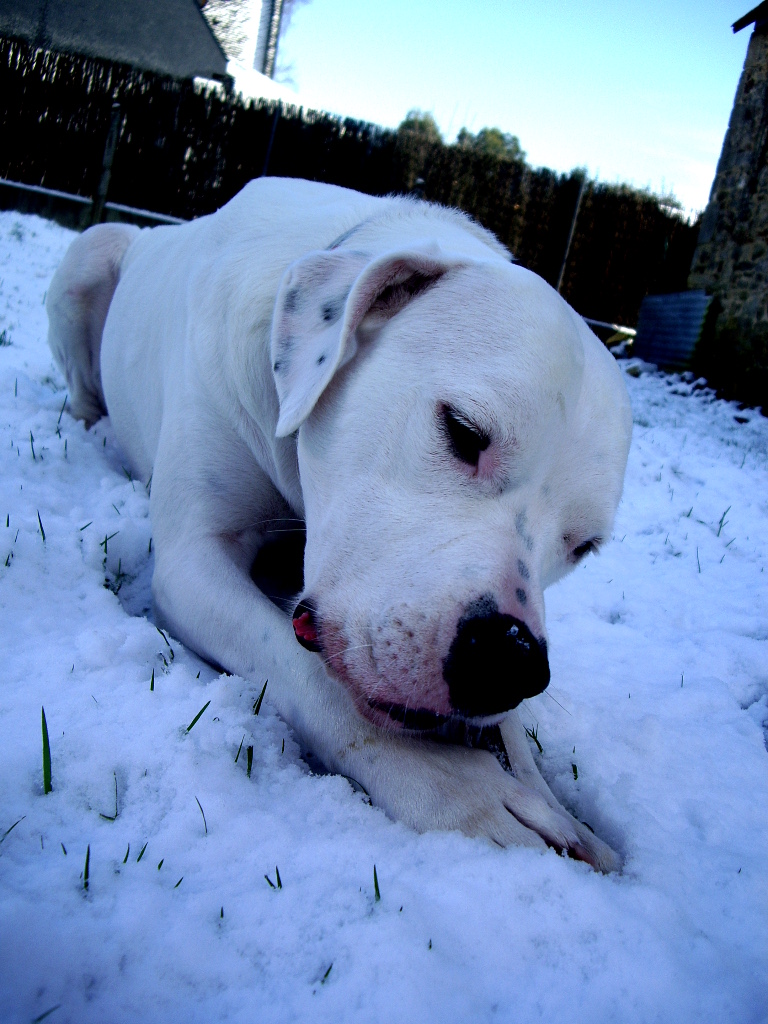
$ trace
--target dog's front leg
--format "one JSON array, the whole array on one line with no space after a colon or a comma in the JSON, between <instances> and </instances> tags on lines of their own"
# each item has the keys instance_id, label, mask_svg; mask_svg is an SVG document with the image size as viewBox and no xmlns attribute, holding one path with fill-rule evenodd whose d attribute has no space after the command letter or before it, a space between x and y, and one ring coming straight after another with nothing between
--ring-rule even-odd
<instances>
[{"instance_id":1,"label":"dog's front leg","mask_svg":"<svg viewBox=\"0 0 768 1024\"><path fill-rule=\"evenodd\" d=\"M500 724L500 730L511 768L516 778L539 793L551 807L562 809L540 772L534 760L528 738L518 712L515 710L508 713L506 717Z\"/></svg>"}]
</instances>

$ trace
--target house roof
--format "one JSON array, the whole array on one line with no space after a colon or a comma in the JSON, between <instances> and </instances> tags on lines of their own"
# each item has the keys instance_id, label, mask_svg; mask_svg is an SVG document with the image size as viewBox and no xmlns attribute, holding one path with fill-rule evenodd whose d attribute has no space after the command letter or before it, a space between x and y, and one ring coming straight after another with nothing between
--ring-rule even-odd
<instances>
[{"instance_id":1,"label":"house roof","mask_svg":"<svg viewBox=\"0 0 768 1024\"><path fill-rule=\"evenodd\" d=\"M220 78L226 74L227 58L202 14L197 0L0 0L0 35L22 39L34 45L58 51L76 53L122 63L183 79L194 77Z\"/></svg>"},{"instance_id":2,"label":"house roof","mask_svg":"<svg viewBox=\"0 0 768 1024\"><path fill-rule=\"evenodd\" d=\"M768 21L768 0L761 3L735 22L732 27L734 33L738 32L749 25L755 22L756 28L763 28Z\"/></svg>"}]
</instances>

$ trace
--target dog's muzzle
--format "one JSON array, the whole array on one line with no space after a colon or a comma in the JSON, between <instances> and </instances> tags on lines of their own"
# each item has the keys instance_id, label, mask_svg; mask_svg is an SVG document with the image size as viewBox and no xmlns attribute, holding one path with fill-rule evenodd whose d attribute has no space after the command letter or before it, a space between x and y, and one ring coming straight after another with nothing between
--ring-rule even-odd
<instances>
[{"instance_id":1,"label":"dog's muzzle","mask_svg":"<svg viewBox=\"0 0 768 1024\"><path fill-rule=\"evenodd\" d=\"M468 718L481 718L506 712L518 706L522 700L540 694L547 686L550 679L546 641L536 639L525 624L512 616L489 611L460 619L455 637L443 666L443 677L449 688L450 703L458 715Z\"/></svg>"}]
</instances>

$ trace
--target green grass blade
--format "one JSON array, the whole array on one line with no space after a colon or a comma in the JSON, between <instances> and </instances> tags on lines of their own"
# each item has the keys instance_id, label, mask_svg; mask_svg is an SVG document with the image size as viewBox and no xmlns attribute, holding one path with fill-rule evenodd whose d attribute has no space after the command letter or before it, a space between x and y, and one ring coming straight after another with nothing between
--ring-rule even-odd
<instances>
[{"instance_id":1,"label":"green grass blade","mask_svg":"<svg viewBox=\"0 0 768 1024\"><path fill-rule=\"evenodd\" d=\"M254 715L258 716L261 708L262 703L266 690L268 684L268 680L266 680L259 696L255 702L253 706L253 711Z\"/></svg>"},{"instance_id":2,"label":"green grass blade","mask_svg":"<svg viewBox=\"0 0 768 1024\"><path fill-rule=\"evenodd\" d=\"M114 815L110 816L100 812L100 817L106 820L111 821L115 821L118 815L118 799L117 788L116 773L113 773L115 788L115 810Z\"/></svg>"},{"instance_id":3,"label":"green grass blade","mask_svg":"<svg viewBox=\"0 0 768 1024\"><path fill-rule=\"evenodd\" d=\"M13 830L26 816L24 815L16 821L5 831L0 839L1 844L5 839Z\"/></svg>"},{"instance_id":4,"label":"green grass blade","mask_svg":"<svg viewBox=\"0 0 768 1024\"><path fill-rule=\"evenodd\" d=\"M375 902L379 902L381 898L376 868L374 863L373 874L374 882L375 898Z\"/></svg>"},{"instance_id":5,"label":"green grass blade","mask_svg":"<svg viewBox=\"0 0 768 1024\"><path fill-rule=\"evenodd\" d=\"M90 853L90 846L88 843L87 849L84 869L83 876L83 886L84 890L89 890L89 875Z\"/></svg>"},{"instance_id":6,"label":"green grass blade","mask_svg":"<svg viewBox=\"0 0 768 1024\"><path fill-rule=\"evenodd\" d=\"M30 1024L39 1024L43 1021L49 1016L61 1007L61 1004L57 1004L50 1008L40 1015L32 1020Z\"/></svg>"},{"instance_id":7,"label":"green grass blade","mask_svg":"<svg viewBox=\"0 0 768 1024\"><path fill-rule=\"evenodd\" d=\"M205 835L208 834L206 818L202 807L198 798L195 795L195 798L203 818L205 830Z\"/></svg>"},{"instance_id":8,"label":"green grass blade","mask_svg":"<svg viewBox=\"0 0 768 1024\"><path fill-rule=\"evenodd\" d=\"M247 748L247 777L250 778L251 774L253 759L253 746L249 745Z\"/></svg>"},{"instance_id":9,"label":"green grass blade","mask_svg":"<svg viewBox=\"0 0 768 1024\"><path fill-rule=\"evenodd\" d=\"M48 795L52 790L51 758L48 731L44 707L42 709L42 736L43 758L43 771L44 793Z\"/></svg>"},{"instance_id":10,"label":"green grass blade","mask_svg":"<svg viewBox=\"0 0 768 1024\"><path fill-rule=\"evenodd\" d=\"M244 740L244 735L241 740L235 760L235 764L237 764L243 744Z\"/></svg>"},{"instance_id":11,"label":"green grass blade","mask_svg":"<svg viewBox=\"0 0 768 1024\"><path fill-rule=\"evenodd\" d=\"M170 654L170 660L173 661L175 656L174 651L165 632L163 630L156 626L157 631L161 636L166 644L169 650Z\"/></svg>"},{"instance_id":12,"label":"green grass blade","mask_svg":"<svg viewBox=\"0 0 768 1024\"><path fill-rule=\"evenodd\" d=\"M148 840L143 846L137 858L137 862L138 864L141 860L147 847L148 843Z\"/></svg>"},{"instance_id":13,"label":"green grass blade","mask_svg":"<svg viewBox=\"0 0 768 1024\"><path fill-rule=\"evenodd\" d=\"M539 751L539 752L543 754L543 748L538 738L538 725L529 729L526 726L525 731L526 735L534 741Z\"/></svg>"},{"instance_id":14,"label":"green grass blade","mask_svg":"<svg viewBox=\"0 0 768 1024\"><path fill-rule=\"evenodd\" d=\"M210 705L211 701L209 700L201 709L193 719L189 725L186 730L187 734L191 730L201 717L209 705Z\"/></svg>"}]
</instances>

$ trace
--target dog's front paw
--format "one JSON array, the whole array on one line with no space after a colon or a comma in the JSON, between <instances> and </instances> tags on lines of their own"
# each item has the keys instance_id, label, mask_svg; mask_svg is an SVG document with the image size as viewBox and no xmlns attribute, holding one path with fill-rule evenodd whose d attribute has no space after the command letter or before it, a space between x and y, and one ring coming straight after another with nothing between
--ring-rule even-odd
<instances>
[{"instance_id":1,"label":"dog's front paw","mask_svg":"<svg viewBox=\"0 0 768 1024\"><path fill-rule=\"evenodd\" d=\"M586 826L577 820L559 805L554 806L538 793L519 782L518 789L511 801L505 804L508 811L543 838L548 845L565 852L573 858L584 861L603 873L607 873L620 870L622 863L620 856Z\"/></svg>"},{"instance_id":2,"label":"dog's front paw","mask_svg":"<svg viewBox=\"0 0 768 1024\"><path fill-rule=\"evenodd\" d=\"M405 822L418 831L441 830L459 830L467 835L486 838L501 846L553 847L608 873L621 867L621 859L585 826L575 820L564 809L551 806L543 796L504 771L494 756L486 751L419 741L403 741L389 745L376 759L377 766L368 779L360 779L374 802L392 817Z\"/></svg>"}]
</instances>

